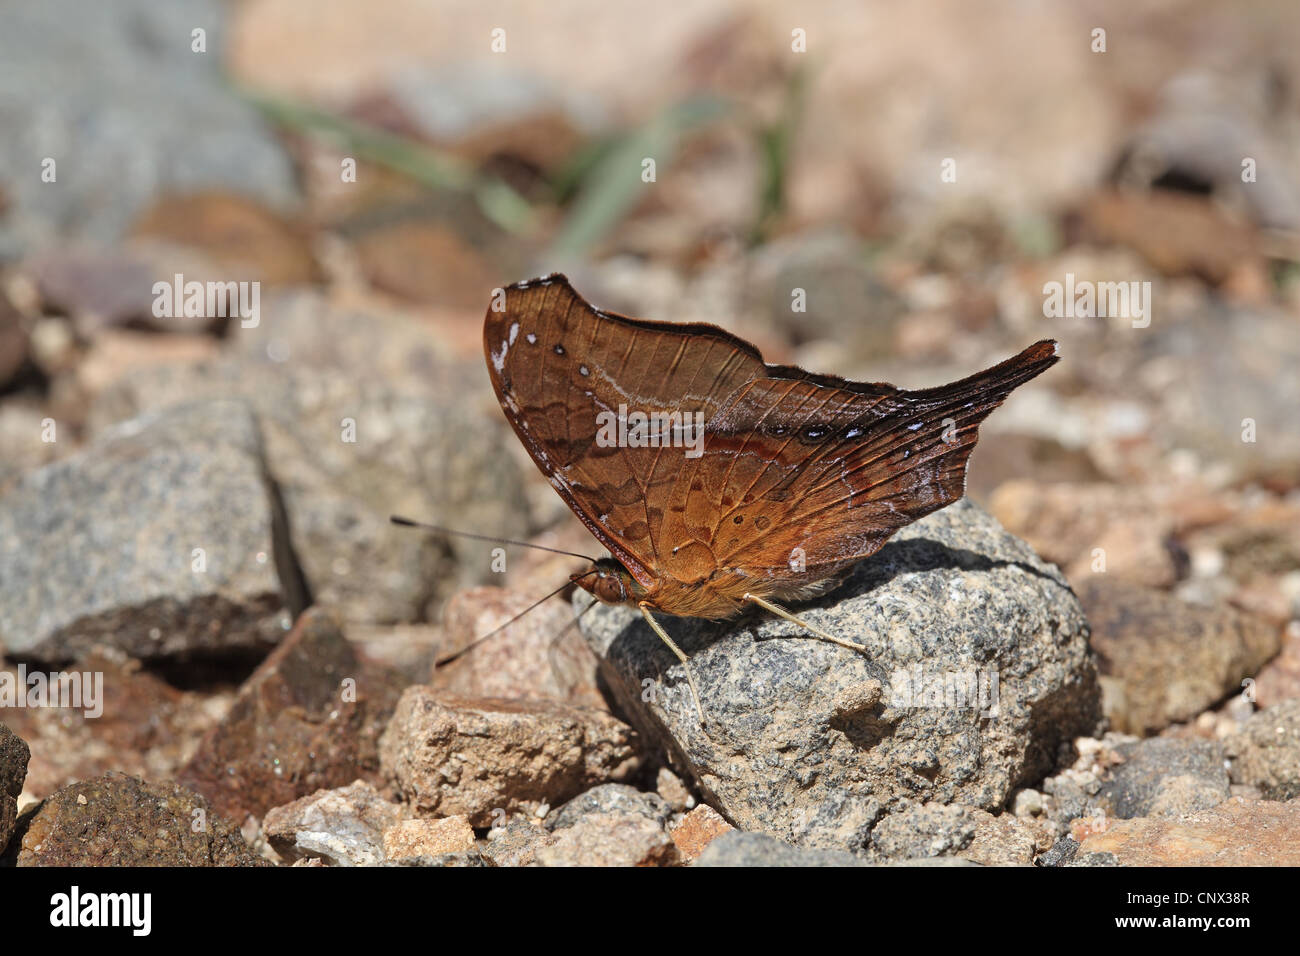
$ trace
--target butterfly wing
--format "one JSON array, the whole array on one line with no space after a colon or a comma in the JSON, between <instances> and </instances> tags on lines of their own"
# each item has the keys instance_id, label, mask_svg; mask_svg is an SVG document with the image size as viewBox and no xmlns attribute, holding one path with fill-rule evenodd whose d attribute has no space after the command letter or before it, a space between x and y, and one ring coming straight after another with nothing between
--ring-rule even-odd
<instances>
[{"instance_id":1,"label":"butterfly wing","mask_svg":"<svg viewBox=\"0 0 1300 956\"><path fill-rule=\"evenodd\" d=\"M966 463L978 439L978 425L1017 387L1057 362L1055 343L1044 341L983 372L943 387L909 392L880 384L855 383L790 369L772 369L731 401L705 432L709 456L726 455L734 463L705 492L717 503L707 540L719 567L737 570L744 578L774 581L773 594L795 593L876 552L896 530L959 499L965 492ZM687 500L686 513L709 514L708 506ZM669 530L703 540L705 528Z\"/></svg>"},{"instance_id":2,"label":"butterfly wing","mask_svg":"<svg viewBox=\"0 0 1300 956\"><path fill-rule=\"evenodd\" d=\"M753 346L713 326L646 322L594 310L558 275L506 288L504 310L488 312L484 334L490 376L503 410L534 460L579 518L645 588L666 580L687 590L722 576L761 594L793 595L877 550L899 528L954 501L964 493L966 463L978 437L978 425L1014 388L1056 363L1055 343L1046 340L983 372L943 387L908 392L886 384L859 383L766 364ZM702 457L691 457L679 447L605 446L598 441L600 414L632 410L698 414L705 423Z\"/></svg>"},{"instance_id":3,"label":"butterfly wing","mask_svg":"<svg viewBox=\"0 0 1300 956\"><path fill-rule=\"evenodd\" d=\"M657 553L663 511L655 503L667 497L683 459L682 448L607 446L598 442L602 422L625 411L674 412L707 420L719 412L726 397L766 371L755 347L716 327L640 321L596 310L576 294L564 276L554 275L504 288L504 308L488 310L484 327L484 347L491 381L506 416L535 463L583 523L644 587L652 588L659 576Z\"/></svg>"}]
</instances>

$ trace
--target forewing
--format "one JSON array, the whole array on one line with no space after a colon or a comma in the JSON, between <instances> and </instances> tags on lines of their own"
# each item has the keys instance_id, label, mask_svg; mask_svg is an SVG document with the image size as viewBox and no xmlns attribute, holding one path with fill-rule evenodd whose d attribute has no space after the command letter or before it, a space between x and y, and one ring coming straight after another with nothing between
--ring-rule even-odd
<instances>
[{"instance_id":1,"label":"forewing","mask_svg":"<svg viewBox=\"0 0 1300 956\"><path fill-rule=\"evenodd\" d=\"M758 352L749 344L713 326L660 323L632 319L594 309L558 274L505 288L503 310L488 309L484 327L484 345L490 377L502 408L533 460L580 519L642 585L650 587L657 577L663 507L682 468L687 447L606 447L597 442L602 413L699 414L703 423L718 414L726 397L767 370Z\"/></svg>"}]
</instances>

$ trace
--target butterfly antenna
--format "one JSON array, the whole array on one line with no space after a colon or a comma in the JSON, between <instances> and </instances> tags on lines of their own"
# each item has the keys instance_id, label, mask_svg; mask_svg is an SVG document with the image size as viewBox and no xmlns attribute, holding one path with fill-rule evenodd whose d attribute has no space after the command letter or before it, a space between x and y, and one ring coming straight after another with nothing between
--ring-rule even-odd
<instances>
[{"instance_id":1,"label":"butterfly antenna","mask_svg":"<svg viewBox=\"0 0 1300 956\"><path fill-rule=\"evenodd\" d=\"M488 633L477 638L463 648L445 657L435 659L435 668L448 664L464 655L482 643L495 636L551 598L557 595L568 587L574 581L598 572L594 568L588 572L564 583Z\"/></svg>"},{"instance_id":2,"label":"butterfly antenna","mask_svg":"<svg viewBox=\"0 0 1300 956\"><path fill-rule=\"evenodd\" d=\"M595 563L596 559L579 553L548 547L527 542L485 535L451 529L394 515L389 518L394 525L417 528L476 540L517 546L580 558Z\"/></svg>"}]
</instances>

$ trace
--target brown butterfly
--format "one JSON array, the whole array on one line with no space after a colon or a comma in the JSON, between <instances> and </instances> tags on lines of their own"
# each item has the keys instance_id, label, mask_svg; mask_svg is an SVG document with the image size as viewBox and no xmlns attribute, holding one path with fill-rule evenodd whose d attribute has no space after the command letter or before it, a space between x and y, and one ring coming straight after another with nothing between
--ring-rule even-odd
<instances>
[{"instance_id":1,"label":"brown butterfly","mask_svg":"<svg viewBox=\"0 0 1300 956\"><path fill-rule=\"evenodd\" d=\"M793 621L822 639L863 652L864 646L818 631L773 602L803 600L831 590L853 564L875 553L895 531L963 496L967 460L978 439L978 424L1014 390L1058 361L1056 343L1047 339L982 372L942 387L907 392L884 383L858 383L789 366L768 366L755 346L712 325L651 322L600 311L577 294L563 275L556 274L501 289L485 317L484 345L490 378L507 418L539 469L611 556L571 579L604 603L635 605L685 666L697 709L700 703L686 657L649 612L726 620L753 604Z\"/></svg>"}]
</instances>

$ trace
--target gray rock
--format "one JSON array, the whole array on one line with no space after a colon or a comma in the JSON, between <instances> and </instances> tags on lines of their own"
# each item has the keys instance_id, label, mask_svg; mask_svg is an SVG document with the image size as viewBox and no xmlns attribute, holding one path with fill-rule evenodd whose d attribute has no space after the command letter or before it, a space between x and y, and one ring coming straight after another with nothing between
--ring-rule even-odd
<instances>
[{"instance_id":1,"label":"gray rock","mask_svg":"<svg viewBox=\"0 0 1300 956\"><path fill-rule=\"evenodd\" d=\"M625 784L603 784L589 790L567 802L546 817L545 826L552 831L575 825L584 816L594 813L617 813L644 817L662 826L666 825L673 812L658 794L639 790Z\"/></svg>"},{"instance_id":2,"label":"gray rock","mask_svg":"<svg viewBox=\"0 0 1300 956\"><path fill-rule=\"evenodd\" d=\"M852 358L860 359L894 351L894 328L905 306L871 271L861 241L845 232L825 232L779 238L762 246L754 255L752 272L744 286L747 307L778 330L781 337L798 344L817 339L834 340ZM804 290L803 312L792 309L795 289ZM845 316L870 315L872 321L846 323Z\"/></svg>"},{"instance_id":3,"label":"gray rock","mask_svg":"<svg viewBox=\"0 0 1300 956\"><path fill-rule=\"evenodd\" d=\"M1069 865L1074 862L1080 843L1069 837L1063 837L1038 859L1039 866L1052 867Z\"/></svg>"},{"instance_id":4,"label":"gray rock","mask_svg":"<svg viewBox=\"0 0 1300 956\"><path fill-rule=\"evenodd\" d=\"M548 830L538 825L521 813L507 818L503 825L491 829L480 846L483 859L491 866L525 866L533 863L539 850L553 843L554 839Z\"/></svg>"},{"instance_id":5,"label":"gray rock","mask_svg":"<svg viewBox=\"0 0 1300 956\"><path fill-rule=\"evenodd\" d=\"M679 853L666 828L672 811L658 794L639 791L624 784L602 784L577 796L546 817L545 824L551 838L536 845L534 860L540 866L646 866L673 865L679 861Z\"/></svg>"},{"instance_id":6,"label":"gray rock","mask_svg":"<svg viewBox=\"0 0 1300 956\"><path fill-rule=\"evenodd\" d=\"M546 867L618 867L669 866L679 863L679 855L676 845L662 824L637 812L592 812L582 816L571 825L552 831L551 840L538 848L535 854L535 865Z\"/></svg>"},{"instance_id":7,"label":"gray rock","mask_svg":"<svg viewBox=\"0 0 1300 956\"><path fill-rule=\"evenodd\" d=\"M769 834L737 831L732 831L715 838L692 866L741 867L856 867L881 865L869 862L862 857L843 851L795 847ZM944 858L900 860L884 866L974 866L970 861L951 857Z\"/></svg>"},{"instance_id":8,"label":"gray rock","mask_svg":"<svg viewBox=\"0 0 1300 956\"><path fill-rule=\"evenodd\" d=\"M1234 783L1257 786L1264 799L1286 801L1300 796L1300 699L1292 698L1254 714L1242 730L1225 741L1225 748L1232 759L1231 776Z\"/></svg>"},{"instance_id":9,"label":"gray rock","mask_svg":"<svg viewBox=\"0 0 1300 956\"><path fill-rule=\"evenodd\" d=\"M17 797L22 793L30 752L25 742L0 723L0 855L4 851L14 831L17 818Z\"/></svg>"},{"instance_id":10,"label":"gray rock","mask_svg":"<svg viewBox=\"0 0 1300 956\"><path fill-rule=\"evenodd\" d=\"M629 719L666 751L678 772L693 778L711 803L739 827L777 833L798 844L861 850L881 814L918 802L956 803L997 811L1016 787L1036 781L1051 768L1060 743L1094 731L1100 719L1100 697L1082 611L1061 575L972 503L960 502L900 531L881 551L860 565L838 591L796 610L813 625L868 645L868 656L805 637L791 624L758 616L722 624L662 616L664 626L689 656L709 723L707 735L697 719L681 665L631 608L601 607L580 619L585 637L602 661L602 675ZM964 705L940 685L946 677L977 680L990 692L997 673L997 710ZM581 591L574 601L584 608L590 597Z\"/></svg>"},{"instance_id":11,"label":"gray rock","mask_svg":"<svg viewBox=\"0 0 1300 956\"><path fill-rule=\"evenodd\" d=\"M20 4L6 10L5 29L0 32L0 62L5 64L5 81L0 87L0 126L7 131L0 144L1 183L13 206L0 223L0 259L16 258L23 250L67 234L110 240L119 237L148 202L161 193L225 187L276 205L290 202L295 194L291 162L252 107L233 94L221 73L226 6L216 0L177 0L164 4L135 0L106 4L91 0L50 0L37 4ZM42 161L48 156L56 161L57 182L42 182ZM206 30L207 53L191 51L191 31Z\"/></svg>"},{"instance_id":12,"label":"gray rock","mask_svg":"<svg viewBox=\"0 0 1300 956\"><path fill-rule=\"evenodd\" d=\"M270 845L286 860L294 861L316 857L338 866L361 866L378 865L385 861L384 832L403 817L402 807L387 801L367 782L358 781L348 786L331 790L322 790L283 806L268 811L263 821L263 831Z\"/></svg>"},{"instance_id":13,"label":"gray rock","mask_svg":"<svg viewBox=\"0 0 1300 956\"><path fill-rule=\"evenodd\" d=\"M732 831L714 839L692 866L742 867L757 866L782 867L829 867L869 865L866 860L843 851L809 849L796 847L768 834Z\"/></svg>"},{"instance_id":14,"label":"gray rock","mask_svg":"<svg viewBox=\"0 0 1300 956\"><path fill-rule=\"evenodd\" d=\"M883 819L871 832L870 850L873 857L883 859L913 859L952 855L968 847L974 839L979 821L978 812L963 806L930 803L907 808L891 814Z\"/></svg>"},{"instance_id":15,"label":"gray rock","mask_svg":"<svg viewBox=\"0 0 1300 956\"><path fill-rule=\"evenodd\" d=\"M482 534L521 538L533 531L521 462L512 453L513 436L493 399L484 372L450 364L437 353L437 340L417 324L396 317L332 309L313 294L289 294L265 303L259 327L233 330L229 354L217 361L189 369L162 367L143 371L109 389L92 409L91 428L199 396L240 398L255 410L264 435L268 467L285 501L291 540L314 600L350 623L392 623L427 619L453 591L478 583L500 583L491 570L491 544L446 539L388 523L393 513ZM483 398L482 408L466 396Z\"/></svg>"},{"instance_id":16,"label":"gray rock","mask_svg":"<svg viewBox=\"0 0 1300 956\"><path fill-rule=\"evenodd\" d=\"M382 865L386 867L485 867L489 865L478 850L440 854L435 856L424 855L403 857L395 860L387 860Z\"/></svg>"},{"instance_id":17,"label":"gray rock","mask_svg":"<svg viewBox=\"0 0 1300 956\"><path fill-rule=\"evenodd\" d=\"M290 622L296 572L287 549L273 489L267 482L257 427L246 404L207 401L132 420L80 452L21 477L0 500L0 574L5 600L0 606L0 641L9 653L51 662L80 656L98 642L117 647L138 658L157 658L187 653L270 648L282 637Z\"/></svg>"},{"instance_id":18,"label":"gray rock","mask_svg":"<svg viewBox=\"0 0 1300 956\"><path fill-rule=\"evenodd\" d=\"M1223 748L1215 741L1171 738L1151 738L1116 748L1116 754L1124 760L1112 768L1103 783L1099 795L1107 804L1107 815L1122 818L1153 816L1174 817L1216 806L1229 798L1229 782Z\"/></svg>"}]
</instances>

